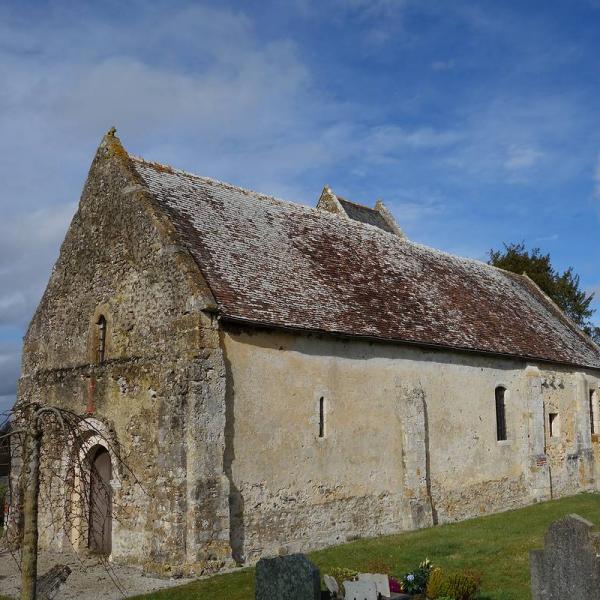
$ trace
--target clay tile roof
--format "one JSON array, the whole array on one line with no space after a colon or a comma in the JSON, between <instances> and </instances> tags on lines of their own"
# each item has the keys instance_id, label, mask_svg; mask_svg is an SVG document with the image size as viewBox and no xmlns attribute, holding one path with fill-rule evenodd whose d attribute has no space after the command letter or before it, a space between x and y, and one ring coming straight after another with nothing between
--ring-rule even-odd
<instances>
[{"instance_id":1,"label":"clay tile roof","mask_svg":"<svg viewBox=\"0 0 600 600\"><path fill-rule=\"evenodd\" d=\"M379 227L316 209L285 201L132 157L134 167L164 211L169 214L182 239L192 253L214 295L223 318L280 328L290 328L506 355L600 369L600 350L528 279L470 259L456 257L382 231Z\"/></svg>"}]
</instances>

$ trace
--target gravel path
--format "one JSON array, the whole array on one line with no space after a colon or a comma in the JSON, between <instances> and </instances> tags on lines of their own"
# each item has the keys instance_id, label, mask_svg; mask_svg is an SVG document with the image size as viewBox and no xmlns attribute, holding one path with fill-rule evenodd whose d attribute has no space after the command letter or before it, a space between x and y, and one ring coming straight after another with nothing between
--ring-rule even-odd
<instances>
[{"instance_id":1,"label":"gravel path","mask_svg":"<svg viewBox=\"0 0 600 600\"><path fill-rule=\"evenodd\" d=\"M180 579L161 579L143 574L141 570L133 567L110 565L110 575L99 560L94 558L80 558L73 554L50 552L42 552L39 557L38 570L40 574L46 573L55 564L68 565L72 571L71 575L56 597L56 600L118 600L123 598L153 591L158 589L181 585L192 580ZM20 574L17 564L10 554L0 553L0 594L16 597L20 588ZM118 583L121 591L117 588L113 579Z\"/></svg>"}]
</instances>

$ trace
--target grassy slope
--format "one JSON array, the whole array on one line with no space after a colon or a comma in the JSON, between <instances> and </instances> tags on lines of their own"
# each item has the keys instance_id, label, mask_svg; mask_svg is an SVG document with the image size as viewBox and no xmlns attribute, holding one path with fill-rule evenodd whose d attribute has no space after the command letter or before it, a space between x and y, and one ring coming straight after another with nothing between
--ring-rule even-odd
<instances>
[{"instance_id":1,"label":"grassy slope","mask_svg":"<svg viewBox=\"0 0 600 600\"><path fill-rule=\"evenodd\" d=\"M370 561L378 561L389 564L393 574L401 574L413 568L427 556L436 564L451 570L464 568L480 571L483 576L483 591L490 600L529 600L529 564L528 553L530 549L542 546L543 535L551 522L573 511L600 525L600 494L582 494L576 496L495 515L403 534L367 540L360 540L310 554L311 559L326 573L330 567L339 566L368 571ZM148 600L254 600L254 569L245 569L137 598ZM1 595L0 600L9 600Z\"/></svg>"},{"instance_id":2,"label":"grassy slope","mask_svg":"<svg viewBox=\"0 0 600 600\"><path fill-rule=\"evenodd\" d=\"M402 574L415 566L427 556L437 565L450 569L474 569L483 574L483 593L492 600L529 600L529 550L541 546L545 531L551 522L573 511L600 525L600 494L583 494L576 496L495 515L403 534L367 540L360 540L310 554L311 558L325 574L330 567L337 566L366 570L371 561L378 560L389 564L394 574ZM252 600L254 596L254 569L246 569L234 573L218 576L169 590L138 597L147 600L188 600L192 599L231 600Z\"/></svg>"}]
</instances>

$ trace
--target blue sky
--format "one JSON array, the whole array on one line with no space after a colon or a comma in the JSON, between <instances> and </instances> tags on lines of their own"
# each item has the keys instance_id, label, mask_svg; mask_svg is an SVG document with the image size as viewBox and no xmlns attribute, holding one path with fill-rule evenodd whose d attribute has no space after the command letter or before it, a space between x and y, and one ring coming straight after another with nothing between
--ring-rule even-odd
<instances>
[{"instance_id":1,"label":"blue sky","mask_svg":"<svg viewBox=\"0 0 600 600\"><path fill-rule=\"evenodd\" d=\"M600 0L542 1L291 0L286 2L63 2L5 2L0 3L0 406L14 401L21 339L43 290L80 193L93 153L103 134L114 124L129 152L306 204L314 204L326 182L340 195L369 204L382 197L410 238L456 254L485 259L487 250L515 240L549 251L560 270L572 265L587 289L600 291L600 36Z\"/></svg>"}]
</instances>

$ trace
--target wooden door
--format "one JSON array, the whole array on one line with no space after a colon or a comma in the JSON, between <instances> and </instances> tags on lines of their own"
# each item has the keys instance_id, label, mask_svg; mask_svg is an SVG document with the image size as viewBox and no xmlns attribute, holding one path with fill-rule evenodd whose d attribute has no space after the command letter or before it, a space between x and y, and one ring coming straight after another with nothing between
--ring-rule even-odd
<instances>
[{"instance_id":1,"label":"wooden door","mask_svg":"<svg viewBox=\"0 0 600 600\"><path fill-rule=\"evenodd\" d=\"M92 551L107 555L111 553L112 535L112 494L110 484L112 469L110 455L105 448L99 448L95 453L91 462L89 500L89 527L88 546Z\"/></svg>"}]
</instances>

